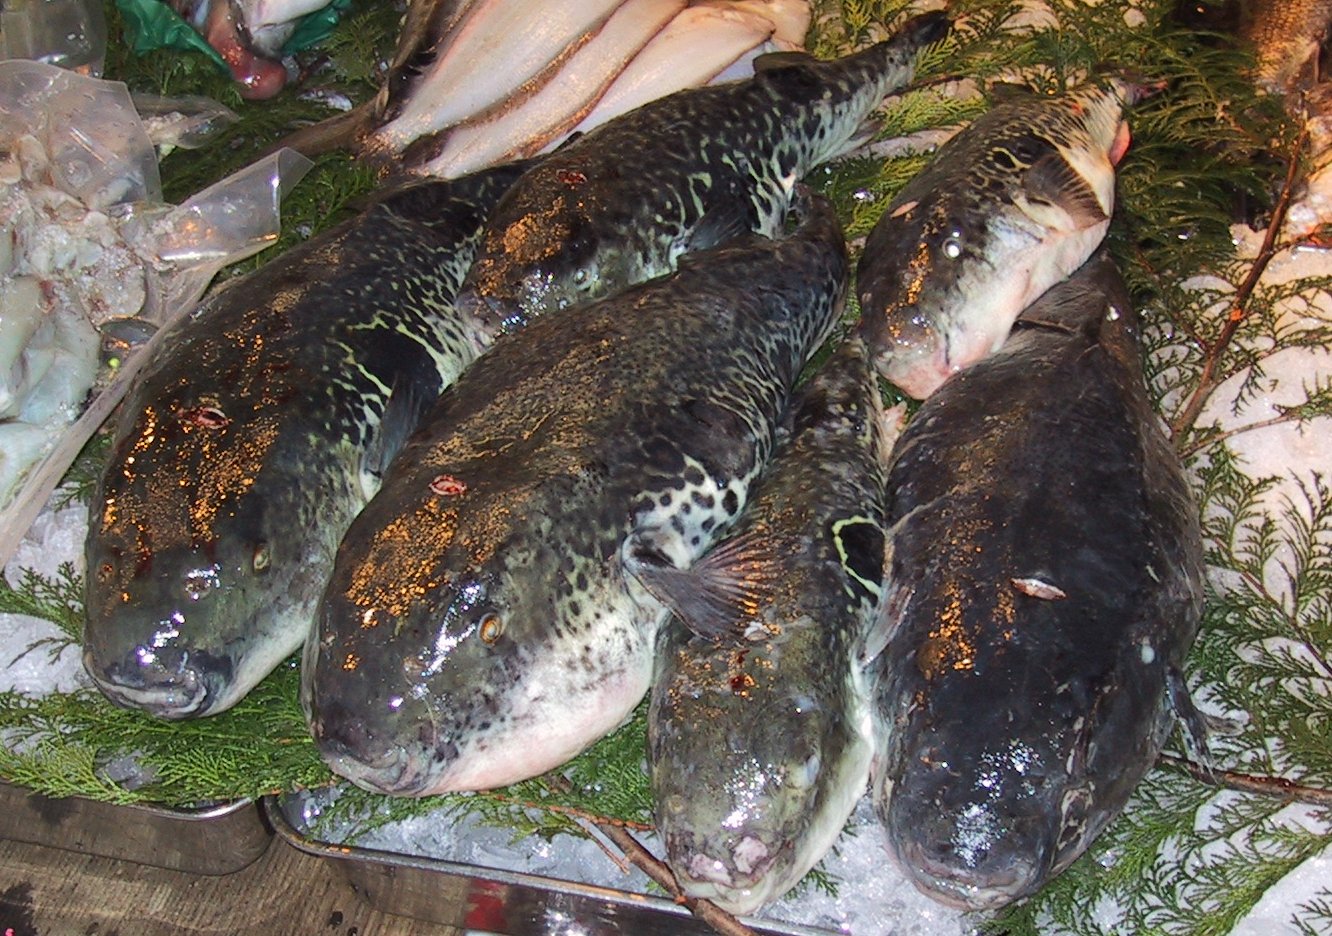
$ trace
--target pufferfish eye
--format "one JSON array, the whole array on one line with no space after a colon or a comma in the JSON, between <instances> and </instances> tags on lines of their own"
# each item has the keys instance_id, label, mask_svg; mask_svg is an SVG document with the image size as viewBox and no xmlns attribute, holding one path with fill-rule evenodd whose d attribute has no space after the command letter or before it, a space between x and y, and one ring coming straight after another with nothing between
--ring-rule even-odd
<instances>
[{"instance_id":1,"label":"pufferfish eye","mask_svg":"<svg viewBox=\"0 0 1332 936\"><path fill-rule=\"evenodd\" d=\"M486 613L480 620L478 631L481 640L488 645L495 643L503 633L504 628L502 618L495 612L491 611Z\"/></svg>"}]
</instances>

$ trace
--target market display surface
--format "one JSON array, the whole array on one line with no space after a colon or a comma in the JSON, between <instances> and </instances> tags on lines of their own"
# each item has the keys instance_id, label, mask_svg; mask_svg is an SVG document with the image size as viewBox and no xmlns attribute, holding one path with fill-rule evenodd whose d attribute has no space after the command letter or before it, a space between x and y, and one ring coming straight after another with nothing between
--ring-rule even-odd
<instances>
[{"instance_id":1,"label":"market display surface","mask_svg":"<svg viewBox=\"0 0 1332 936\"><path fill-rule=\"evenodd\" d=\"M0 321L16 401L77 346L148 373L77 461L8 564L0 601L0 780L45 793L181 807L274 794L308 839L524 872L637 892L678 888L705 924L738 933L730 909L771 932L1332 933L1328 646L1332 643L1329 397L1327 122L1313 65L1329 15L1316 4L957 2L931 17L907 2L650 4L629 0L529 31L513 3L414 3L407 14L353 2L320 48L264 65L243 96L213 61L191 52L135 59L113 9L106 72L141 93L207 93L239 115L190 154L159 152L163 202L177 204L250 163L288 134L317 160L303 183L281 188L282 238L178 326L104 329L108 314L70 316L65 270L124 294L142 269L163 272L150 240L103 260L108 199L38 169L59 145L15 144L9 195L63 214L70 249L32 255L32 209L7 214L17 246ZM452 364L431 346L428 381L392 374L378 329L403 349L426 346L410 325L387 327L388 299L333 344L346 355L327 392L264 353L285 330L282 275L297 306L314 281L410 294L428 273L377 280L426 235L401 220L454 183L384 183L386 166L448 173L554 148L626 79L675 92L658 55L723 29L755 37L719 44L694 81L756 69L740 88L802 88L828 112L779 106L747 128L754 107L684 106L659 129L637 109L554 150L496 203L474 207L442 247L459 265L421 307L464 334ZM186 646L200 601L242 595L277 569L325 580L349 522L328 595L320 583L248 596L298 631L317 620L303 675L290 637L247 669L229 655L251 637L238 613L217 650ZM290 441L276 489L312 498L300 511L276 494L234 511L227 474L263 492L257 467L224 470L265 447L298 390L334 400L295 434L332 439L340 496ZM143 606L133 582L170 553L158 545L172 524L194 540L166 592L179 591L118 649L88 659L122 709L93 689L82 655L99 647L97 606ZM200 487L173 522L151 509L85 566L84 541L125 507L115 485L149 477L154 460L171 468L170 488ZM184 401L162 406L137 446L107 452L155 374L173 369ZM242 358L260 375L254 445L228 449ZM211 354L188 351L217 340L250 349L200 398ZM851 65L898 31L885 83ZM189 524L237 516L225 554ZM838 505L822 496L885 484L884 504ZM807 23L806 48L829 65L754 53L792 46ZM855 375L872 361L883 379L890 416ZM437 74L473 94L433 107ZM170 458L173 434L202 444L197 462ZM78 394L62 391L53 435L79 411ZM320 532L317 560L302 560L295 529ZM15 403L5 422L41 423L40 406ZM807 551L832 577L780 566ZM575 51L595 47L610 56L594 74ZM838 273L842 228L859 270ZM64 319L27 310L43 292ZM579 920L546 918L544 931L576 931ZM80 386L116 385L105 364ZM742 337L753 314L778 330Z\"/></svg>"}]
</instances>

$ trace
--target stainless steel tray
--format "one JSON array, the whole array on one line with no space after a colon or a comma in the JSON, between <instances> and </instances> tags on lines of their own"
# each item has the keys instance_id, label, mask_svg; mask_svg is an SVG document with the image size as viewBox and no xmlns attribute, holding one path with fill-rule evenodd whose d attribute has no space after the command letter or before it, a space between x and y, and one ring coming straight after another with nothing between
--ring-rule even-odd
<instances>
[{"instance_id":1,"label":"stainless steel tray","mask_svg":"<svg viewBox=\"0 0 1332 936\"><path fill-rule=\"evenodd\" d=\"M301 851L327 860L339 867L356 893L374 909L427 921L510 936L563 936L575 932L583 936L706 936L715 932L670 899L524 873L493 869L446 860L416 857L361 847L334 844L314 839L299 829L299 806L271 796L262 801L263 812L279 838ZM744 921L758 933L768 936L837 936L833 930L748 918Z\"/></svg>"},{"instance_id":2,"label":"stainless steel tray","mask_svg":"<svg viewBox=\"0 0 1332 936\"><path fill-rule=\"evenodd\" d=\"M0 837L8 839L205 875L221 875L242 869L256 860L268 849L273 836L256 804L251 799L194 810L177 810L141 805L116 805L77 797L51 798L0 781Z\"/></svg>"}]
</instances>

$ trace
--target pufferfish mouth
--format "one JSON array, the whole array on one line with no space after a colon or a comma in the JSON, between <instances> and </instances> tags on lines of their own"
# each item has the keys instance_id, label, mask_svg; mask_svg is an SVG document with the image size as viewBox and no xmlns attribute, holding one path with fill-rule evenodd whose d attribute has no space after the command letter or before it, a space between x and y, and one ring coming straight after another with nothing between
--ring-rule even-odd
<instances>
[{"instance_id":1,"label":"pufferfish mouth","mask_svg":"<svg viewBox=\"0 0 1332 936\"><path fill-rule=\"evenodd\" d=\"M720 857L711 850L700 848L683 849L682 860L672 863L678 868L677 873L700 887L707 885L732 889L750 889L764 878L787 849L783 847L773 847L758 836L751 834L745 836L728 851L723 849Z\"/></svg>"},{"instance_id":2,"label":"pufferfish mouth","mask_svg":"<svg viewBox=\"0 0 1332 936\"><path fill-rule=\"evenodd\" d=\"M1040 883L1045 870L1041 861L1029 861L1016 854L1003 866L990 868L983 872L961 867L936 858L917 842L906 842L897 847L898 862L919 889L945 904L962 909L976 911L997 909L1029 893Z\"/></svg>"}]
</instances>

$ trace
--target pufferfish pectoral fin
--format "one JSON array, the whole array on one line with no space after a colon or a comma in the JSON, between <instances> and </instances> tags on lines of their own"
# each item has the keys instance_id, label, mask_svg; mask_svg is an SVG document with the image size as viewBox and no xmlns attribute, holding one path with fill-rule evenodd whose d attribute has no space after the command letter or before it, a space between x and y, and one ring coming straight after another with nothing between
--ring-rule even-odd
<instances>
[{"instance_id":1,"label":"pufferfish pectoral fin","mask_svg":"<svg viewBox=\"0 0 1332 936\"><path fill-rule=\"evenodd\" d=\"M642 539L626 550L626 570L656 598L665 605L695 634L714 640L743 640L763 599L765 575L771 561L757 538L741 535L722 543L687 569L676 568L661 552L646 547Z\"/></svg>"},{"instance_id":2,"label":"pufferfish pectoral fin","mask_svg":"<svg viewBox=\"0 0 1332 936\"><path fill-rule=\"evenodd\" d=\"M361 458L360 475L362 491L367 501L378 492L385 470L404 445L413 428L420 422L425 410L433 400L432 393L400 375L395 378L378 424Z\"/></svg>"},{"instance_id":3,"label":"pufferfish pectoral fin","mask_svg":"<svg viewBox=\"0 0 1332 936\"><path fill-rule=\"evenodd\" d=\"M1057 151L1045 154L1026 170L1022 179L1022 189L1015 198L1017 207L1038 223L1055 231L1073 231L1082 230L1107 221L1108 216L1091 184L1062 154Z\"/></svg>"},{"instance_id":4,"label":"pufferfish pectoral fin","mask_svg":"<svg viewBox=\"0 0 1332 936\"><path fill-rule=\"evenodd\" d=\"M1208 740L1208 719L1196 706L1191 697L1184 676L1178 668L1172 666L1167 669L1166 682L1169 702L1181 726L1186 752L1190 758L1210 773L1213 767Z\"/></svg>"}]
</instances>

